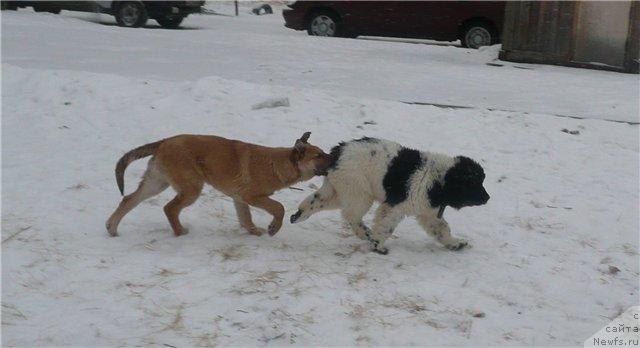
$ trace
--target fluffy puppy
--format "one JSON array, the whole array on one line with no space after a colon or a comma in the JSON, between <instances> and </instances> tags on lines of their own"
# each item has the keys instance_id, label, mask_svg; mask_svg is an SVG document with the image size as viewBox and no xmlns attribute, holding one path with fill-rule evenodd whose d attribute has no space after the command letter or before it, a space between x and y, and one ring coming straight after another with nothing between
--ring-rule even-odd
<instances>
[{"instance_id":1,"label":"fluffy puppy","mask_svg":"<svg viewBox=\"0 0 640 348\"><path fill-rule=\"evenodd\" d=\"M177 195L163 208L176 237L188 232L179 221L180 211L195 202L199 196L204 184L207 183L233 199L241 226L254 235L260 235L265 231L255 226L252 221L249 205L264 210L274 217L267 231L272 237L281 228L284 215L284 206L269 197L276 191L301 181L309 180L315 175L324 175L330 162L330 157L319 148L306 142L311 132L306 132L292 147L272 148L214 136L196 135L180 135L144 145L128 152L116 164L116 178L120 192L124 193L124 171L131 162L144 157L151 156L145 174L136 191L124 197L118 207L105 224L107 229L112 236L117 236L117 227L123 217L143 201L160 193L170 186L176 191Z\"/></svg>"},{"instance_id":2,"label":"fluffy puppy","mask_svg":"<svg viewBox=\"0 0 640 348\"><path fill-rule=\"evenodd\" d=\"M367 137L342 143L332 149L330 154L331 160L323 186L299 205L299 209L290 219L292 223L304 221L317 211L336 209L341 209L343 218L358 237L369 241L374 251L385 255L388 251L383 245L400 221L406 216L415 216L422 227L448 249L457 250L467 245L466 241L452 237L448 223L441 217L446 205L458 209L468 206L483 205L490 199L482 184L485 177L482 167L472 159L462 156L452 157L441 154L420 151L404 147L397 143L385 140ZM371 231L361 220L375 201L381 203L375 214L374 223Z\"/></svg>"}]
</instances>

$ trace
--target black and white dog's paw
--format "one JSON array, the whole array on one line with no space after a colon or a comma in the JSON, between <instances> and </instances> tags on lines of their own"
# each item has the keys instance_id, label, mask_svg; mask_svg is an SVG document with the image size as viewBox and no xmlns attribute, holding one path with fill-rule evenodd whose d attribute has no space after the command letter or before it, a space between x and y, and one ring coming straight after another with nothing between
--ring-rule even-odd
<instances>
[{"instance_id":1,"label":"black and white dog's paw","mask_svg":"<svg viewBox=\"0 0 640 348\"><path fill-rule=\"evenodd\" d=\"M452 242L445 245L446 248L453 251L457 251L469 246L469 245L468 241L460 239L459 239L452 241Z\"/></svg>"},{"instance_id":2,"label":"black and white dog's paw","mask_svg":"<svg viewBox=\"0 0 640 348\"><path fill-rule=\"evenodd\" d=\"M300 210L299 209L296 213L290 216L290 221L293 225L294 224L298 222L303 221L307 218L301 218L302 214L302 211Z\"/></svg>"},{"instance_id":3,"label":"black and white dog's paw","mask_svg":"<svg viewBox=\"0 0 640 348\"><path fill-rule=\"evenodd\" d=\"M367 240L368 238L367 239L366 233L355 233L356 237L357 237L362 240Z\"/></svg>"},{"instance_id":4,"label":"black and white dog's paw","mask_svg":"<svg viewBox=\"0 0 640 348\"><path fill-rule=\"evenodd\" d=\"M370 236L371 236L371 231L368 226L366 226L363 222L359 222L358 224L358 228L354 229L355 234L359 239L364 240L370 240L370 242L374 243Z\"/></svg>"},{"instance_id":5,"label":"black and white dog's paw","mask_svg":"<svg viewBox=\"0 0 640 348\"><path fill-rule=\"evenodd\" d=\"M380 244L378 241L371 239L369 239L369 243L372 251L382 255L387 255L389 251L388 248L385 247L381 245Z\"/></svg>"},{"instance_id":6,"label":"black and white dog's paw","mask_svg":"<svg viewBox=\"0 0 640 348\"><path fill-rule=\"evenodd\" d=\"M389 251L388 248L384 247L379 247L377 248L373 248L372 251L379 254L383 255L387 255Z\"/></svg>"}]
</instances>

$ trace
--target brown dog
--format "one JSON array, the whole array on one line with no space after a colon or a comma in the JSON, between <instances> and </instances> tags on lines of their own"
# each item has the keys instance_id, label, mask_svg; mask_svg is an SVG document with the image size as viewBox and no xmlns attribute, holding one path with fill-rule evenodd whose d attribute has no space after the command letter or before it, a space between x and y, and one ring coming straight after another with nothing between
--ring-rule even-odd
<instances>
[{"instance_id":1,"label":"brown dog","mask_svg":"<svg viewBox=\"0 0 640 348\"><path fill-rule=\"evenodd\" d=\"M205 182L233 199L241 226L254 235L261 235L265 230L255 226L252 221L249 205L266 211L274 217L267 231L272 236L281 229L284 212L284 205L268 197L276 191L301 181L309 180L315 175L325 174L330 162L330 157L319 148L307 143L311 132L306 132L295 144L293 148L274 148L261 146L215 136L191 135L180 135L144 145L128 152L118 162L116 168L116 180L121 193L124 194L124 171L131 162L141 158L153 155L137 191L124 197L116 210L106 222L106 227L111 236L117 236L117 226L125 215L143 201L160 193L170 186L178 193L164 208L165 213L176 236L189 232L180 224L179 217L181 210L196 201Z\"/></svg>"}]
</instances>

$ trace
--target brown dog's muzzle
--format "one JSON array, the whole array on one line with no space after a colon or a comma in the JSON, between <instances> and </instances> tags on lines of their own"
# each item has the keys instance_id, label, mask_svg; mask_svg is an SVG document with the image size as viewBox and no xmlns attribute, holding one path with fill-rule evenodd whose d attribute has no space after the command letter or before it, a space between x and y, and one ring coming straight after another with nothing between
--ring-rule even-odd
<instances>
[{"instance_id":1,"label":"brown dog's muzzle","mask_svg":"<svg viewBox=\"0 0 640 348\"><path fill-rule=\"evenodd\" d=\"M317 175L322 176L326 176L328 173L328 169L331 163L331 159L330 156L325 154L319 161L315 163L315 167L314 174Z\"/></svg>"},{"instance_id":2,"label":"brown dog's muzzle","mask_svg":"<svg viewBox=\"0 0 640 348\"><path fill-rule=\"evenodd\" d=\"M314 172L315 175L318 176L326 176L328 173L326 169L319 170L321 169L316 169Z\"/></svg>"}]
</instances>

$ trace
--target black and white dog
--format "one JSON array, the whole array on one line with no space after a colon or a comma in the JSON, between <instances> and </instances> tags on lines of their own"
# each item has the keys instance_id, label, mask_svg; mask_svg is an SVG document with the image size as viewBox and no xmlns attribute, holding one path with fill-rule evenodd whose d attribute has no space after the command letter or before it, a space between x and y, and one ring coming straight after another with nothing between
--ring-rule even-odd
<instances>
[{"instance_id":1,"label":"black and white dog","mask_svg":"<svg viewBox=\"0 0 640 348\"><path fill-rule=\"evenodd\" d=\"M458 209L467 206L483 205L489 200L489 196L483 186L485 175L482 167L471 159L463 156L453 157L435 153L417 151L387 140L366 138L341 143L331 150L332 161L322 187L303 201L295 214L291 216L291 222L295 223L306 220L315 213L324 210L341 209L343 217L357 236L370 242L374 251L385 255L388 251L383 245L399 223L406 216L415 216L422 227L448 249L457 250L467 245L466 241L452 237L448 223L441 217L446 205ZM375 215L373 228L370 230L361 220L375 201L380 203Z\"/></svg>"}]
</instances>

